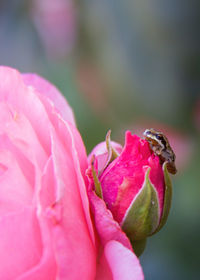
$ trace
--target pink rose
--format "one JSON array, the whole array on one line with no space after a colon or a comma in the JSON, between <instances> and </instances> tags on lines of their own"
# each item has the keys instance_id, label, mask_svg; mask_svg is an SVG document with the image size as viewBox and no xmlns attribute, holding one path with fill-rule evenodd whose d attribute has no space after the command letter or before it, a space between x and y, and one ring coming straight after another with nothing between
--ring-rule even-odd
<instances>
[{"instance_id":1,"label":"pink rose","mask_svg":"<svg viewBox=\"0 0 200 280\"><path fill-rule=\"evenodd\" d=\"M87 158L84 145L76 128L72 110L57 89L39 76L31 74L22 75L15 70L7 67L0 67L0 183L0 279L5 280L15 279L20 280L74 280L78 279L89 280L115 280L130 279L143 280L143 274L138 259L134 254L127 239L113 221L109 228L102 229L103 235L108 237L101 241L97 236L98 224L94 225L91 219L88 198L86 191L87 183L85 172L87 168ZM105 223L113 218L105 214L98 223ZM96 197L94 197L92 207L94 206Z\"/></svg>"},{"instance_id":2,"label":"pink rose","mask_svg":"<svg viewBox=\"0 0 200 280\"><path fill-rule=\"evenodd\" d=\"M90 179L90 189L95 191L98 196L103 199L114 218L129 238L136 254L140 255L144 249L147 237L159 231L166 221L170 209L172 192L170 180L167 169L167 162L162 165L158 156L153 153L147 141L133 134L127 130L124 148L114 142L110 142L109 135L107 137L107 143L103 143L94 148L89 158L91 162L91 166L88 170L88 176Z\"/></svg>"}]
</instances>

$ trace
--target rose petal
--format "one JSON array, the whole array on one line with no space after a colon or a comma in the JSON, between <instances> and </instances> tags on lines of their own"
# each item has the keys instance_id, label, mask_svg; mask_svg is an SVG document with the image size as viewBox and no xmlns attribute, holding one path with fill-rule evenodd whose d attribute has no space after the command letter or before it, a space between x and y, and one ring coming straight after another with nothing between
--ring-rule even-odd
<instances>
[{"instance_id":1,"label":"rose petal","mask_svg":"<svg viewBox=\"0 0 200 280\"><path fill-rule=\"evenodd\" d=\"M35 279L44 280L55 280L57 276L57 263L55 257L54 249L55 249L53 245L52 238L51 228L49 224L47 223L48 221L45 216L41 213L39 214L38 215L38 220L40 228L41 239L42 249L42 253L38 263L23 273L18 277L17 276L16 280L37 280Z\"/></svg>"},{"instance_id":2,"label":"rose petal","mask_svg":"<svg viewBox=\"0 0 200 280\"><path fill-rule=\"evenodd\" d=\"M41 145L34 130L33 129L31 124L27 118L23 114L15 112L13 108L6 104L0 102L0 134L4 134L8 136L8 137L15 147L23 153L25 157L29 159L33 164L38 166L42 170L47 159L47 155Z\"/></svg>"},{"instance_id":3,"label":"rose petal","mask_svg":"<svg viewBox=\"0 0 200 280\"><path fill-rule=\"evenodd\" d=\"M62 95L57 88L50 83L48 81L41 77L36 74L31 74L25 73L27 74L23 74L23 80L27 86L31 86L35 88L39 93L43 94L51 100L58 111L65 120L71 122L75 127L75 121L73 112L71 108L64 97Z\"/></svg>"},{"instance_id":4,"label":"rose petal","mask_svg":"<svg viewBox=\"0 0 200 280\"><path fill-rule=\"evenodd\" d=\"M18 114L24 114L31 124L39 140L47 154L49 154L50 150L50 141L49 128L51 125L50 123L44 107L38 96L34 91L33 87L28 87L25 85L19 72L11 68L0 66L0 81L1 79L0 88L0 101L7 103L12 107L10 108L15 108L16 112L14 114L16 118Z\"/></svg>"},{"instance_id":5,"label":"rose petal","mask_svg":"<svg viewBox=\"0 0 200 280\"><path fill-rule=\"evenodd\" d=\"M98 261L97 265L97 269L96 276L95 280L113 280L112 272L108 263L107 259L105 255L105 252L102 247L103 252Z\"/></svg>"},{"instance_id":6,"label":"rose petal","mask_svg":"<svg viewBox=\"0 0 200 280\"><path fill-rule=\"evenodd\" d=\"M88 161L90 164L92 156L95 155L97 157L98 161L98 169L100 170L104 169L103 168L106 164L108 157L108 152L106 143L105 141L100 143L91 151L91 152L88 157ZM119 144L113 141L111 141L111 144L114 149L120 154L122 150L122 146Z\"/></svg>"},{"instance_id":7,"label":"rose petal","mask_svg":"<svg viewBox=\"0 0 200 280\"><path fill-rule=\"evenodd\" d=\"M130 250L125 247L119 242L113 240L113 241L108 242L105 247L105 254L108 264L109 262L110 270L112 271L113 279L114 280L143 280L144 278L143 272L138 259Z\"/></svg>"},{"instance_id":8,"label":"rose petal","mask_svg":"<svg viewBox=\"0 0 200 280\"><path fill-rule=\"evenodd\" d=\"M9 214L0 217L0 258L1 262L0 269L0 279L4 279L8 280L12 279L16 279L16 277L33 266L37 264L41 256L42 252L42 246L39 226L35 215L33 209L26 207L23 211L17 212L13 214Z\"/></svg>"},{"instance_id":9,"label":"rose petal","mask_svg":"<svg viewBox=\"0 0 200 280\"><path fill-rule=\"evenodd\" d=\"M114 220L112 215L110 211L107 208L104 201L97 196L93 191L89 191L88 194L90 201L92 210L94 217L95 225L102 245L104 246L108 241L112 240L116 240L120 242L125 246L131 250L132 250L132 247L129 240L126 235L122 230L118 223Z\"/></svg>"},{"instance_id":10,"label":"rose petal","mask_svg":"<svg viewBox=\"0 0 200 280\"><path fill-rule=\"evenodd\" d=\"M68 151L70 146L71 153L73 160L74 167L76 172L78 182L78 186L82 201L82 206L85 212L85 215L92 240L94 241L94 235L93 228L91 220L89 208L89 204L87 196L85 183L88 183L86 179L85 173L87 166L87 157L85 148L80 135L75 127L70 123L63 120L54 109L47 99L41 97L41 101L42 101L47 113L50 120L55 130L57 135L63 146Z\"/></svg>"},{"instance_id":11,"label":"rose petal","mask_svg":"<svg viewBox=\"0 0 200 280\"><path fill-rule=\"evenodd\" d=\"M164 202L164 193L165 187L164 176L163 172L162 167L159 162L159 158L157 157L153 158L153 155L150 159L149 157L149 164L151 168L150 173L150 180L151 182L154 186L157 191L159 202L159 207L161 211L160 216L162 215L162 211Z\"/></svg>"},{"instance_id":12,"label":"rose petal","mask_svg":"<svg viewBox=\"0 0 200 280\"><path fill-rule=\"evenodd\" d=\"M52 224L52 231L56 257L58 264L58 275L59 279L78 279L81 274L84 279L93 279L95 272L95 260L96 258L94 245L91 240L83 208L78 185L76 172L74 168L70 138L68 138L68 144L64 148L58 137L54 130L52 130L52 150L53 168L56 187L56 199L55 203L51 208L48 214ZM40 196L47 196L43 191ZM41 202L45 199L41 197Z\"/></svg>"},{"instance_id":13,"label":"rose petal","mask_svg":"<svg viewBox=\"0 0 200 280\"><path fill-rule=\"evenodd\" d=\"M16 159L11 152L7 149L2 149L2 137L0 137L0 165L1 169L0 182L0 216L9 212L18 211L28 205L32 202L33 192L33 188L26 179Z\"/></svg>"},{"instance_id":14,"label":"rose petal","mask_svg":"<svg viewBox=\"0 0 200 280\"><path fill-rule=\"evenodd\" d=\"M41 184L39 192L39 197L41 205L42 209L43 208L44 212L46 208L50 207L56 203L56 181L54 171L53 161L52 156L48 159L48 160L44 169L43 173L41 177Z\"/></svg>"}]
</instances>

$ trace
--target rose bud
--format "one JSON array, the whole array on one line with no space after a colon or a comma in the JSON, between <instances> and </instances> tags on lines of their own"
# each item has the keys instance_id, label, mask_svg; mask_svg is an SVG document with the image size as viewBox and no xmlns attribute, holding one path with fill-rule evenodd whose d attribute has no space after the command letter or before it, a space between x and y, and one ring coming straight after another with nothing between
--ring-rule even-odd
<instances>
[{"instance_id":1,"label":"rose bud","mask_svg":"<svg viewBox=\"0 0 200 280\"><path fill-rule=\"evenodd\" d=\"M115 219L129 238L136 254L140 255L144 249L147 237L152 235L160 230L165 223L170 209L172 193L172 188L168 172L169 162L167 158L161 157L152 148L152 143L133 134L127 130L124 149L119 144L110 141L110 132L107 134L106 141L98 145L90 154L89 159L91 163L89 176L93 181L93 187L97 195L103 199Z\"/></svg>"}]
</instances>

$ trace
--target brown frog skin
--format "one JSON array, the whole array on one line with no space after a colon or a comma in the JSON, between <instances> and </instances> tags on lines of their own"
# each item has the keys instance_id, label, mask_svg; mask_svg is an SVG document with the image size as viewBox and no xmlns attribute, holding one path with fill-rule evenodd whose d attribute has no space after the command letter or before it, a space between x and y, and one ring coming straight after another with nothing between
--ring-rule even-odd
<instances>
[{"instance_id":1,"label":"brown frog skin","mask_svg":"<svg viewBox=\"0 0 200 280\"><path fill-rule=\"evenodd\" d=\"M167 162L167 170L172 174L176 174L177 170L175 164L175 158L176 158L175 154L172 149L166 136L161 132L154 130L156 129L150 128L152 129L146 129L144 133L143 134L145 138L149 143L151 149L154 153L155 155L159 156L161 164L162 164L165 162Z\"/></svg>"}]
</instances>

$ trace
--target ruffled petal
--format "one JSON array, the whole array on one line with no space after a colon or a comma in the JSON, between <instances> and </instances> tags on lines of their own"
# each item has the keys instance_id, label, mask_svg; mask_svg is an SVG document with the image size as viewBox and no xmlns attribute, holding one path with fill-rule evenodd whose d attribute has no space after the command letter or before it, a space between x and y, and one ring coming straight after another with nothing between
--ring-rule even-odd
<instances>
[{"instance_id":1,"label":"ruffled petal","mask_svg":"<svg viewBox=\"0 0 200 280\"><path fill-rule=\"evenodd\" d=\"M96 251L90 235L80 194L77 174L73 163L72 148L70 134L66 140L66 146L63 146L56 134L53 128L51 133L52 145L52 168L50 162L47 171L53 169L55 189L55 195L50 194L51 197L54 197L54 203L47 208L46 215L50 222L51 229L56 258L58 265L58 276L60 280L69 279L78 279L82 274L82 277L89 280L94 278L95 273ZM47 206L48 186L41 186L40 201ZM48 184L49 181L47 177L43 182L44 184ZM53 176L48 171L45 176ZM49 198L49 202L51 202L53 198Z\"/></svg>"},{"instance_id":2,"label":"ruffled petal","mask_svg":"<svg viewBox=\"0 0 200 280\"><path fill-rule=\"evenodd\" d=\"M105 255L111 271L113 276L112 280L143 280L144 278L143 272L138 259L130 250L125 247L119 242L118 242L114 240L109 242L108 242L105 247Z\"/></svg>"},{"instance_id":3,"label":"ruffled petal","mask_svg":"<svg viewBox=\"0 0 200 280\"><path fill-rule=\"evenodd\" d=\"M36 74L31 74L27 73L22 75L23 76L23 80L27 86L31 86L35 88L39 93L43 94L52 101L55 107L61 115L64 120L71 122L74 126L75 124L75 120L73 112L71 108L64 97L62 95L57 88L50 83L48 81Z\"/></svg>"},{"instance_id":4,"label":"ruffled petal","mask_svg":"<svg viewBox=\"0 0 200 280\"><path fill-rule=\"evenodd\" d=\"M128 238L119 225L113 218L112 214L111 213L107 208L104 201L97 196L94 192L95 191L89 191L88 193L94 218L95 225L100 239L100 243L104 246L108 241L112 240L116 240L120 242L126 247L132 250L132 247Z\"/></svg>"},{"instance_id":5,"label":"ruffled petal","mask_svg":"<svg viewBox=\"0 0 200 280\"><path fill-rule=\"evenodd\" d=\"M21 211L1 216L0 221L0 258L1 262L0 269L0 279L4 279L8 280L15 279L21 274L37 264L41 258L42 252L42 245L39 225L33 209L27 207Z\"/></svg>"},{"instance_id":6,"label":"ruffled petal","mask_svg":"<svg viewBox=\"0 0 200 280\"><path fill-rule=\"evenodd\" d=\"M28 181L23 171L23 163L21 159L19 154L13 153L12 148L12 144L10 144L7 138L0 136L0 216L8 213L17 211L22 210L32 202L34 190L33 191L33 186L31 183L32 180ZM29 171L35 171L31 168L28 163L26 168L30 167Z\"/></svg>"}]
</instances>

